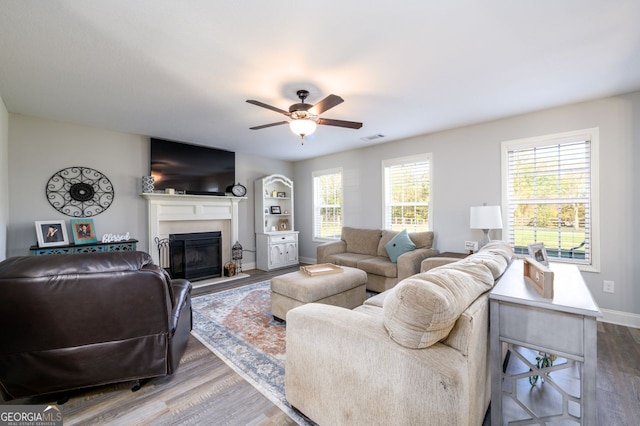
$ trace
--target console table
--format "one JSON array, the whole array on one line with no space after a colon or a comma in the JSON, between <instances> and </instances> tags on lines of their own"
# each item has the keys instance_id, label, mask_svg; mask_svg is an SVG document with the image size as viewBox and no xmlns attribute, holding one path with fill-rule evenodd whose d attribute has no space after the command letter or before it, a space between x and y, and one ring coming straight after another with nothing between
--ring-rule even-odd
<instances>
[{"instance_id":1,"label":"console table","mask_svg":"<svg viewBox=\"0 0 640 426\"><path fill-rule=\"evenodd\" d=\"M130 239L125 241L104 243L100 242L85 244L73 244L49 247L40 247L37 245L30 246L31 255L38 256L44 255L61 254L86 253L95 252L106 252L129 251L136 251L136 245L138 240L134 239Z\"/></svg>"},{"instance_id":2,"label":"console table","mask_svg":"<svg viewBox=\"0 0 640 426\"><path fill-rule=\"evenodd\" d=\"M567 264L550 264L550 268L554 273L554 299L545 299L525 282L523 274L523 260L514 261L490 293L491 399L491 424L500 425L519 421L523 424L560 421L570 419L584 425L597 425L596 406L597 330L596 319L602 315L576 266ZM508 346L510 354L503 367L503 345Z\"/></svg>"}]
</instances>

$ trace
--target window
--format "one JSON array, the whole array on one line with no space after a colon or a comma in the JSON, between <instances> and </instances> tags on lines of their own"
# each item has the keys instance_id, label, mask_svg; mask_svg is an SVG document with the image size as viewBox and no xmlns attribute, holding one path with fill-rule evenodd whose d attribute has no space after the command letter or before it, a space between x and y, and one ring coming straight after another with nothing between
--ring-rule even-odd
<instances>
[{"instance_id":1,"label":"window","mask_svg":"<svg viewBox=\"0 0 640 426\"><path fill-rule=\"evenodd\" d=\"M415 156L388 160L384 160L382 164L383 170L384 203L383 228L390 230L401 230L405 229L410 232L432 230L429 211L431 175L431 154L424 154Z\"/></svg>"},{"instance_id":2,"label":"window","mask_svg":"<svg viewBox=\"0 0 640 426\"><path fill-rule=\"evenodd\" d=\"M339 239L341 235L342 225L342 169L332 169L317 172L313 172L314 210L314 240L322 240Z\"/></svg>"},{"instance_id":3,"label":"window","mask_svg":"<svg viewBox=\"0 0 640 426\"><path fill-rule=\"evenodd\" d=\"M527 245L534 243L544 243L550 260L569 262L585 266L587 270L599 270L597 161L598 155L598 128L584 130L502 143L503 177L503 206L506 210L507 224L505 237L514 247L517 254L528 254Z\"/></svg>"}]
</instances>

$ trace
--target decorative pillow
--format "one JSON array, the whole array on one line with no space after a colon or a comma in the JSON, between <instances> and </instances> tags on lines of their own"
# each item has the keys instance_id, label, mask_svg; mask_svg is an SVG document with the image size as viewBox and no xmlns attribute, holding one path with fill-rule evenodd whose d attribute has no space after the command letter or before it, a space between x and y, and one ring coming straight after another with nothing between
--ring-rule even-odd
<instances>
[{"instance_id":1,"label":"decorative pillow","mask_svg":"<svg viewBox=\"0 0 640 426\"><path fill-rule=\"evenodd\" d=\"M385 248L388 254L390 259L392 263L397 263L397 259L400 255L413 250L417 247L409 237L405 229L390 240L385 246Z\"/></svg>"}]
</instances>

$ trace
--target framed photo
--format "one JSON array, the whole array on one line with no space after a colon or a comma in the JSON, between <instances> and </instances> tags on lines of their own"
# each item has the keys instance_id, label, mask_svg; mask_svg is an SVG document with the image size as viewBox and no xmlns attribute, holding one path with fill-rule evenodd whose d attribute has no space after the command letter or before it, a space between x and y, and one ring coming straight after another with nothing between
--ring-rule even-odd
<instances>
[{"instance_id":1,"label":"framed photo","mask_svg":"<svg viewBox=\"0 0 640 426\"><path fill-rule=\"evenodd\" d=\"M281 214L281 210L280 206L271 206L270 209L271 214Z\"/></svg>"},{"instance_id":2,"label":"framed photo","mask_svg":"<svg viewBox=\"0 0 640 426\"><path fill-rule=\"evenodd\" d=\"M529 256L536 260L538 262L546 266L549 266L548 257L544 243L537 243L528 245Z\"/></svg>"},{"instance_id":3,"label":"framed photo","mask_svg":"<svg viewBox=\"0 0 640 426\"><path fill-rule=\"evenodd\" d=\"M97 241L93 219L84 218L82 219L71 219L70 222L72 230L75 245L76 244L82 244L93 243Z\"/></svg>"},{"instance_id":4,"label":"framed photo","mask_svg":"<svg viewBox=\"0 0 640 426\"><path fill-rule=\"evenodd\" d=\"M278 231L285 231L290 230L289 224L289 220L287 219L280 219L278 222Z\"/></svg>"},{"instance_id":5,"label":"framed photo","mask_svg":"<svg viewBox=\"0 0 640 426\"><path fill-rule=\"evenodd\" d=\"M36 221L35 224L36 233L39 247L49 247L67 245L69 244L69 240L65 223L63 220L48 220L46 221Z\"/></svg>"},{"instance_id":6,"label":"framed photo","mask_svg":"<svg viewBox=\"0 0 640 426\"><path fill-rule=\"evenodd\" d=\"M284 198L286 197L286 193L284 192L277 192L277 197L280 198Z\"/></svg>"}]
</instances>

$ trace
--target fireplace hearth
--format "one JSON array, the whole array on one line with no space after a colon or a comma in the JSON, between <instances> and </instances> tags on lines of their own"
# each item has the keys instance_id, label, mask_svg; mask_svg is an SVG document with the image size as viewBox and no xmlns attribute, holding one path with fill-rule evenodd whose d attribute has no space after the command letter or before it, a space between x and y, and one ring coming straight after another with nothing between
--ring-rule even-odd
<instances>
[{"instance_id":1,"label":"fireplace hearth","mask_svg":"<svg viewBox=\"0 0 640 426\"><path fill-rule=\"evenodd\" d=\"M190 280L199 280L214 277L222 277L222 259L221 244L222 236L221 232L197 232L195 233L182 233L169 235L169 259L170 263L169 272L172 278L182 278Z\"/></svg>"}]
</instances>

